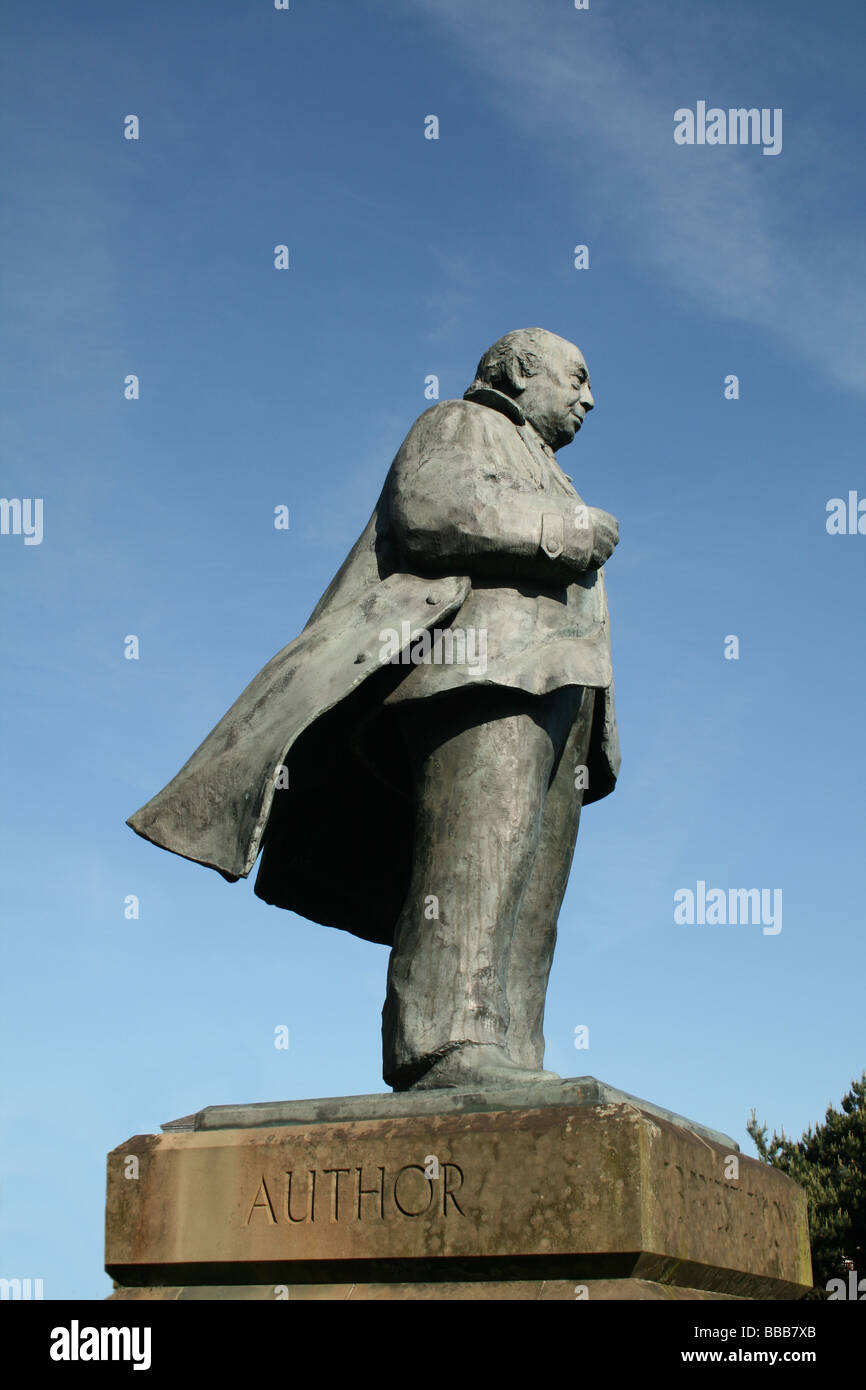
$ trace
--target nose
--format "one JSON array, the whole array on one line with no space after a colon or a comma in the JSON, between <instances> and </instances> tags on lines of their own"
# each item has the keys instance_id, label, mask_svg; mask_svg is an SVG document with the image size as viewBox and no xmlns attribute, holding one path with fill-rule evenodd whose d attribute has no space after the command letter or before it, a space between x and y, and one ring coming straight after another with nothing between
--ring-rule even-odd
<instances>
[{"instance_id":1,"label":"nose","mask_svg":"<svg viewBox=\"0 0 866 1390\"><path fill-rule=\"evenodd\" d=\"M587 383L582 387L579 399L581 404L587 413L594 408L594 399Z\"/></svg>"}]
</instances>

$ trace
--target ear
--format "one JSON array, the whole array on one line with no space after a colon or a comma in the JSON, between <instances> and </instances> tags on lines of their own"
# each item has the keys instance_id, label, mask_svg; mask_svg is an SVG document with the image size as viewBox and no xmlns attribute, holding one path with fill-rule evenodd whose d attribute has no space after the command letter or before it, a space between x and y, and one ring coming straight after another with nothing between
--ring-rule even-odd
<instances>
[{"instance_id":1,"label":"ear","mask_svg":"<svg viewBox=\"0 0 866 1390\"><path fill-rule=\"evenodd\" d=\"M506 369L515 395L521 394L526 388L530 378L539 372L541 365L541 360L538 355L530 351L519 353L512 353Z\"/></svg>"},{"instance_id":2,"label":"ear","mask_svg":"<svg viewBox=\"0 0 866 1390\"><path fill-rule=\"evenodd\" d=\"M503 388L507 394L517 398L526 389L527 377L523 372L516 358L503 368Z\"/></svg>"}]
</instances>

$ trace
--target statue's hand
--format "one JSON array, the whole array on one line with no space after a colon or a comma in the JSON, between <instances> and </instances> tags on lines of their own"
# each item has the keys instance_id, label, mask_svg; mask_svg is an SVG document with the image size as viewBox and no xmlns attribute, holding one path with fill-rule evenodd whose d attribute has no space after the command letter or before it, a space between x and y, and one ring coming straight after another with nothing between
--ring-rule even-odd
<instances>
[{"instance_id":1,"label":"statue's hand","mask_svg":"<svg viewBox=\"0 0 866 1390\"><path fill-rule=\"evenodd\" d=\"M602 566L611 555L619 540L618 521L614 516L598 508L592 507L589 509L593 525L593 545L591 567L596 568Z\"/></svg>"}]
</instances>

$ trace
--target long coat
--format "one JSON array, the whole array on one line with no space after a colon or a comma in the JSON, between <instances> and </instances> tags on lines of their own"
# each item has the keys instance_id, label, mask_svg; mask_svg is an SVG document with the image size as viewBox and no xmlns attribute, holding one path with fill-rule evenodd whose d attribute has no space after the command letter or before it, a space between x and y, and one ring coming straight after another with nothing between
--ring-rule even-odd
<instances>
[{"instance_id":1,"label":"long coat","mask_svg":"<svg viewBox=\"0 0 866 1390\"><path fill-rule=\"evenodd\" d=\"M148 841L220 872L229 882L248 875L264 845L255 891L263 899L321 923L388 945L408 887L413 840L408 758L393 708L412 700L432 711L436 696L463 685L509 687L537 696L569 684L598 689L584 805L611 792L620 768L603 571L574 568L589 561L593 532L574 529L586 512L568 477L512 399L486 388L435 406L417 419L394 461L370 521L300 634L261 670L170 783L127 822ZM488 647L486 670L477 665L406 664L406 636L449 627L486 631ZM387 632L401 634L402 660L382 656Z\"/></svg>"}]
</instances>

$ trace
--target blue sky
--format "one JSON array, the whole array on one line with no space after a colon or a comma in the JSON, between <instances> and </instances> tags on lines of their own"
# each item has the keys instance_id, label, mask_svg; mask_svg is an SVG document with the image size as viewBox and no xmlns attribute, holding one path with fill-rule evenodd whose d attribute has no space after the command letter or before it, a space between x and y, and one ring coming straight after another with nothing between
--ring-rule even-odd
<instances>
[{"instance_id":1,"label":"blue sky","mask_svg":"<svg viewBox=\"0 0 866 1390\"><path fill-rule=\"evenodd\" d=\"M129 1137L208 1104L381 1091L380 1020L388 952L264 905L251 890L143 843L123 823L173 775L260 667L298 631L367 520L392 457L425 401L424 377L436 373L442 399L461 396L485 347L510 328L539 324L579 343L590 367L597 410L560 461L587 501L618 515L622 541L607 569L623 768L617 792L584 814L548 995L546 1064L565 1076L588 1074L732 1134L749 1153L748 1112L799 1135L863 1070L863 604L866 535L827 535L827 500L866 488L861 441L866 377L861 7L783 0L571 6L563 0L296 0L282 13L266 0L45 4L11 0L5 9L2 111L6 186L0 236L3 304L3 496L44 499L43 543L0 535L3 592L3 1113L0 1274L44 1279L45 1297L101 1298L105 1153ZM675 145L673 111L697 104L783 109L783 149ZM697 884L783 889L783 927L675 925L672 895ZM273 269L276 244L290 246L290 270ZM123 399L126 374L140 376L140 400ZM274 506L290 507L290 530L273 529ZM140 116L140 140L122 138L127 114ZM140 660L124 660L125 635L140 637ZM590 269L573 268L574 245L589 246ZM575 1026L589 1026L590 1049L574 1050ZM739 636L740 660L724 660L727 635ZM440 139L424 139L426 115L439 116ZM124 919L126 895L139 896L140 919ZM289 1051L273 1048L277 1025L290 1028ZM740 399L723 398L730 373L739 376Z\"/></svg>"}]
</instances>

